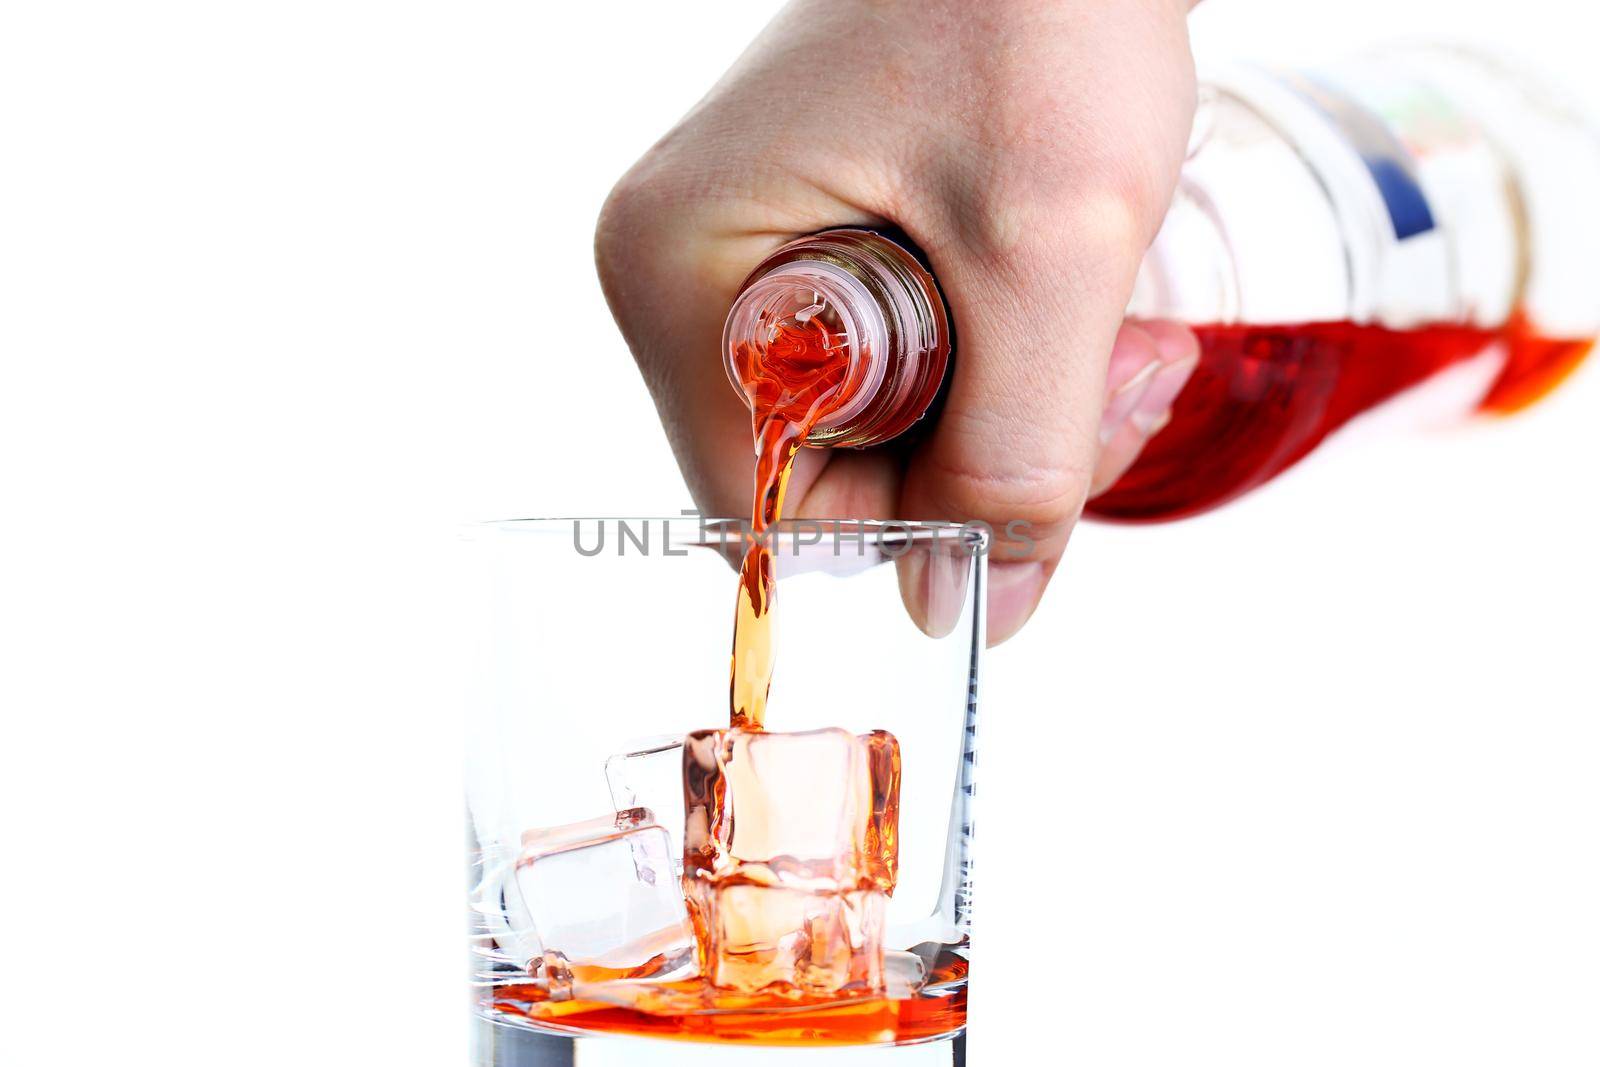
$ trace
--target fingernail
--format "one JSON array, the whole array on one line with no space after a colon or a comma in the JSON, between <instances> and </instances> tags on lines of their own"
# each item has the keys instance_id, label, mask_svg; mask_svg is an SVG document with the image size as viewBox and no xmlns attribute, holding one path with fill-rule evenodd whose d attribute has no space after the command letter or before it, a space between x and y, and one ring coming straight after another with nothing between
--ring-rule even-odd
<instances>
[{"instance_id":1,"label":"fingernail","mask_svg":"<svg viewBox=\"0 0 1600 1067\"><path fill-rule=\"evenodd\" d=\"M1128 416L1128 421L1147 437L1154 435L1170 421L1172 405L1188 381L1198 362L1198 356L1191 356L1179 362L1163 365L1144 390Z\"/></svg>"},{"instance_id":2,"label":"fingernail","mask_svg":"<svg viewBox=\"0 0 1600 1067\"><path fill-rule=\"evenodd\" d=\"M1200 350L1198 338L1190 327L1182 323L1170 320L1145 320L1140 325L1152 339L1160 355L1162 363L1175 364L1198 357Z\"/></svg>"},{"instance_id":3,"label":"fingernail","mask_svg":"<svg viewBox=\"0 0 1600 1067\"><path fill-rule=\"evenodd\" d=\"M970 560L965 557L931 553L913 552L895 561L902 600L913 622L929 637L940 638L952 633L966 602L965 589L970 571Z\"/></svg>"},{"instance_id":4,"label":"fingernail","mask_svg":"<svg viewBox=\"0 0 1600 1067\"><path fill-rule=\"evenodd\" d=\"M1113 390L1103 412L1099 433L1100 445L1105 445L1114 437L1121 426L1132 414L1150 386L1161 367L1160 361L1152 360L1144 365L1126 381Z\"/></svg>"},{"instance_id":5,"label":"fingernail","mask_svg":"<svg viewBox=\"0 0 1600 1067\"><path fill-rule=\"evenodd\" d=\"M1142 431L1146 437L1153 437L1171 423L1172 415L1170 406L1166 411L1145 427Z\"/></svg>"},{"instance_id":6,"label":"fingernail","mask_svg":"<svg viewBox=\"0 0 1600 1067\"><path fill-rule=\"evenodd\" d=\"M988 645L997 645L1015 634L1032 615L1038 604L1045 586L1044 566L1041 562L991 561L988 569L987 620Z\"/></svg>"}]
</instances>

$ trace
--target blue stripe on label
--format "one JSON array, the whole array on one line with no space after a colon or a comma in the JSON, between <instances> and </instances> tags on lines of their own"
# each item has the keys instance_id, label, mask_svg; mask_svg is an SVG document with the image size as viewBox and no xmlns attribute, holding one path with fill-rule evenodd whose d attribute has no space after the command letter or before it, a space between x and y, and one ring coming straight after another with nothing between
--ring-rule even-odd
<instances>
[{"instance_id":1,"label":"blue stripe on label","mask_svg":"<svg viewBox=\"0 0 1600 1067\"><path fill-rule=\"evenodd\" d=\"M1380 116L1355 102L1334 87L1326 86L1311 78L1289 75L1284 80L1326 115L1356 152L1372 178L1385 207L1397 240L1402 240L1432 231L1437 225L1409 152Z\"/></svg>"},{"instance_id":2,"label":"blue stripe on label","mask_svg":"<svg viewBox=\"0 0 1600 1067\"><path fill-rule=\"evenodd\" d=\"M1409 169L1392 157L1363 154L1362 159L1373 178L1385 203L1397 239L1402 240L1434 229L1435 223L1425 195L1418 182Z\"/></svg>"}]
</instances>

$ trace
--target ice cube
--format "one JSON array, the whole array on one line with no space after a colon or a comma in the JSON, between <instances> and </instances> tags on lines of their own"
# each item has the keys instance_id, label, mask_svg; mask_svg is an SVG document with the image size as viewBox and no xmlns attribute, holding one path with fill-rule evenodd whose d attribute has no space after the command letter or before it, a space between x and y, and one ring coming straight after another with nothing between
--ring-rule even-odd
<instances>
[{"instance_id":1,"label":"ice cube","mask_svg":"<svg viewBox=\"0 0 1600 1067\"><path fill-rule=\"evenodd\" d=\"M607 816L568 825L524 832L521 852L512 869L505 896L508 907L517 911L513 924L532 932L545 958L557 953L564 961L619 970L647 969L690 949L694 941L678 877L672 862L668 835L648 809L635 807Z\"/></svg>"},{"instance_id":2,"label":"ice cube","mask_svg":"<svg viewBox=\"0 0 1600 1067\"><path fill-rule=\"evenodd\" d=\"M685 940L681 927L667 927L598 959L573 961L560 951L546 950L529 964L530 973L544 982L550 1000L591 999L614 999L618 994L629 1000L637 994L631 990L636 986L677 982L699 976L693 940ZM596 997L595 992L611 989L611 995Z\"/></svg>"},{"instance_id":3,"label":"ice cube","mask_svg":"<svg viewBox=\"0 0 1600 1067\"><path fill-rule=\"evenodd\" d=\"M686 898L697 937L701 972L717 987L743 992L790 990L813 994L883 989L883 915L896 880L900 759L896 739L881 731L859 738L841 729L786 734L737 730L692 733L684 744L685 841L684 862Z\"/></svg>"},{"instance_id":4,"label":"ice cube","mask_svg":"<svg viewBox=\"0 0 1600 1067\"><path fill-rule=\"evenodd\" d=\"M796 733L732 730L698 731L687 738L683 753L685 812L685 869L717 878L737 872L744 881L835 889L872 888L891 894L897 877L900 764L898 741L884 730L858 737L838 728Z\"/></svg>"},{"instance_id":5,"label":"ice cube","mask_svg":"<svg viewBox=\"0 0 1600 1067\"><path fill-rule=\"evenodd\" d=\"M891 734L882 730L863 735L860 739L866 747L871 795L871 816L868 823L866 843L872 869L880 873L879 885L885 893L892 895L898 875L898 820L902 766L898 740Z\"/></svg>"},{"instance_id":6,"label":"ice cube","mask_svg":"<svg viewBox=\"0 0 1600 1067\"><path fill-rule=\"evenodd\" d=\"M605 762L605 774L613 803L619 811L644 806L655 814L659 823L670 835L674 868L681 873L684 811L682 735L660 735L631 742Z\"/></svg>"},{"instance_id":7,"label":"ice cube","mask_svg":"<svg viewBox=\"0 0 1600 1067\"><path fill-rule=\"evenodd\" d=\"M885 995L893 999L907 999L913 996L927 983L927 966L923 958L915 953L889 949L884 956L884 975Z\"/></svg>"},{"instance_id":8,"label":"ice cube","mask_svg":"<svg viewBox=\"0 0 1600 1067\"><path fill-rule=\"evenodd\" d=\"M733 883L698 879L687 882L688 899L700 939L701 969L716 987L744 992L794 990L805 993L832 993L844 991L877 991L884 986L882 933L886 896L877 890L792 889L782 886Z\"/></svg>"}]
</instances>

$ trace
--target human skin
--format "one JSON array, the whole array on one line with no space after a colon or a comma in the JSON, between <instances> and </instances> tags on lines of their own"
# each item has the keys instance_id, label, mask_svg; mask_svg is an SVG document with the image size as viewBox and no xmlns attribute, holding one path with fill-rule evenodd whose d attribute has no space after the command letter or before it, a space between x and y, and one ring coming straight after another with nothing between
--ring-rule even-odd
<instances>
[{"instance_id":1,"label":"human skin","mask_svg":"<svg viewBox=\"0 0 1600 1067\"><path fill-rule=\"evenodd\" d=\"M1123 321L1138 266L1171 200L1190 127L1195 89L1183 0L796 0L783 10L710 92L618 182L602 210L596 237L596 260L607 299L641 369L695 501L706 514L744 514L751 496L750 415L726 380L720 352L721 324L743 278L769 251L796 236L840 226L897 226L926 253L950 307L960 351L938 424L908 448L800 451L786 494L787 517L938 519L987 522L998 532L989 585L990 643L1011 636L1033 612L1089 496L1109 486L1161 425L1199 355L1192 333L1174 324Z\"/></svg>"}]
</instances>

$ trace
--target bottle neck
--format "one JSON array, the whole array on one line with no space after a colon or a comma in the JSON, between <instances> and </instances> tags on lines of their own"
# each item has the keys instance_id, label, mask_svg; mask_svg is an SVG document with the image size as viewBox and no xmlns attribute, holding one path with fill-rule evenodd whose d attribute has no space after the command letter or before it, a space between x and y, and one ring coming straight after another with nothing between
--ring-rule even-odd
<instances>
[{"instance_id":1,"label":"bottle neck","mask_svg":"<svg viewBox=\"0 0 1600 1067\"><path fill-rule=\"evenodd\" d=\"M756 414L776 405L804 406L812 417L804 442L814 446L868 447L898 437L926 413L937 395L950 361L951 337L948 315L934 278L909 250L890 238L868 230L840 228L789 242L762 261L746 280L728 315L723 336L723 360L731 383Z\"/></svg>"}]
</instances>

